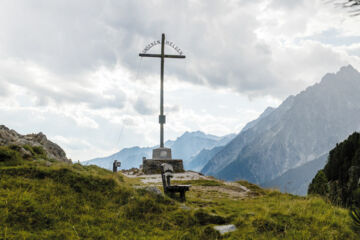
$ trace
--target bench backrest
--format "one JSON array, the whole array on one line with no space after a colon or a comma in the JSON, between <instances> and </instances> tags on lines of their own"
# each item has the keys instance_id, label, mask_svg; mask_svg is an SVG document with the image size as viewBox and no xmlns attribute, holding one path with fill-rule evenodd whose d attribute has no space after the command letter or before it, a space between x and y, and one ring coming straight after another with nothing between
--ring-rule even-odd
<instances>
[{"instance_id":1,"label":"bench backrest","mask_svg":"<svg viewBox=\"0 0 360 240\"><path fill-rule=\"evenodd\" d=\"M166 190L166 187L171 185L170 182L170 178L174 177L173 176L173 169L172 165L166 163L162 163L164 164L161 164L161 171L162 179L164 190Z\"/></svg>"}]
</instances>

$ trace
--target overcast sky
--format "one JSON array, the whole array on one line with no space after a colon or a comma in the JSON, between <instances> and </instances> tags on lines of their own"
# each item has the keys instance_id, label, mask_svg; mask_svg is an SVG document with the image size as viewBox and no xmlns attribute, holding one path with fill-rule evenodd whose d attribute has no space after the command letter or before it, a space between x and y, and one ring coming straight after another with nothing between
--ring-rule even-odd
<instances>
[{"instance_id":1,"label":"overcast sky","mask_svg":"<svg viewBox=\"0 0 360 240\"><path fill-rule=\"evenodd\" d=\"M74 1L58 0L0 0L0 123L5 125L23 134L41 131L61 146L74 161L104 156L130 146L153 146L159 143L158 113L159 109L159 59L149 58L141 59L138 55L148 43L160 39L162 33L182 49L187 59L166 59L165 64L165 101L167 120L165 128L165 139L174 139L186 131L198 130L217 135L236 133L249 121L254 119L269 106L277 107L289 94L294 94L319 81L325 73L337 71L341 66L351 64L360 70L360 17L350 17L346 11L320 0L184 0L180 1L168 0ZM159 53L160 47L151 48L151 53ZM170 47L166 47L167 53L175 53Z\"/></svg>"}]
</instances>

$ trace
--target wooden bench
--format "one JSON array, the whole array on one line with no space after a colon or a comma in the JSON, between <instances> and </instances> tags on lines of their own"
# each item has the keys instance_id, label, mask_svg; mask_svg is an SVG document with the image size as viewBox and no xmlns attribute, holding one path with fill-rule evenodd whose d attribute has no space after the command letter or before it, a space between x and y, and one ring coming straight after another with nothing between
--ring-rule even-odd
<instances>
[{"instance_id":1,"label":"wooden bench","mask_svg":"<svg viewBox=\"0 0 360 240\"><path fill-rule=\"evenodd\" d=\"M161 164L161 173L163 185L164 193L169 195L172 196L173 196L174 193L179 192L181 201L185 201L186 200L185 196L185 192L190 190L190 185L171 185L170 180L173 176L173 169L172 165L166 163L162 163L164 164Z\"/></svg>"}]
</instances>

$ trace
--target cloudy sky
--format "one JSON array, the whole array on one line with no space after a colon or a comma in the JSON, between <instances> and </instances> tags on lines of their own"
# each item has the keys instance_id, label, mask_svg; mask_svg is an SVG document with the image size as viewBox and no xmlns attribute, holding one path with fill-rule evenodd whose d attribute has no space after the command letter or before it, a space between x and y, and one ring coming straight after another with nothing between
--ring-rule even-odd
<instances>
[{"instance_id":1,"label":"cloudy sky","mask_svg":"<svg viewBox=\"0 0 360 240\"><path fill-rule=\"evenodd\" d=\"M351 64L360 70L360 17L350 17L346 10L337 7L325 0L191 0L124 0L120 1L64 0L0 0L0 123L22 133L42 132L65 149L70 158L80 161L113 153L124 147L157 145L159 140L158 114L159 108L159 59L141 58L137 55L148 43L161 38L161 33L165 33L167 39L176 43L184 52L186 60L171 59L165 60L165 102L167 119L165 139L174 139L186 131L200 130L210 134L222 135L239 132L247 122L254 119L268 106L277 107L289 94L294 94L319 81L325 73L337 71L341 66ZM161 50L155 46L150 52L156 53ZM175 53L171 48L166 47L167 53Z\"/></svg>"}]
</instances>

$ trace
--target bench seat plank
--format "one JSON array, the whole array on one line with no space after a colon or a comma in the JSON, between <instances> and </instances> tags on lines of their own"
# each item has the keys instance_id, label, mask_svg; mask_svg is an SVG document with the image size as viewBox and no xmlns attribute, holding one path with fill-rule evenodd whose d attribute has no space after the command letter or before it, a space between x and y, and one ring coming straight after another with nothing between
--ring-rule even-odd
<instances>
[{"instance_id":1,"label":"bench seat plank","mask_svg":"<svg viewBox=\"0 0 360 240\"><path fill-rule=\"evenodd\" d=\"M167 186L166 189L166 191L188 191L190 189L190 185L170 185L172 186Z\"/></svg>"}]
</instances>

